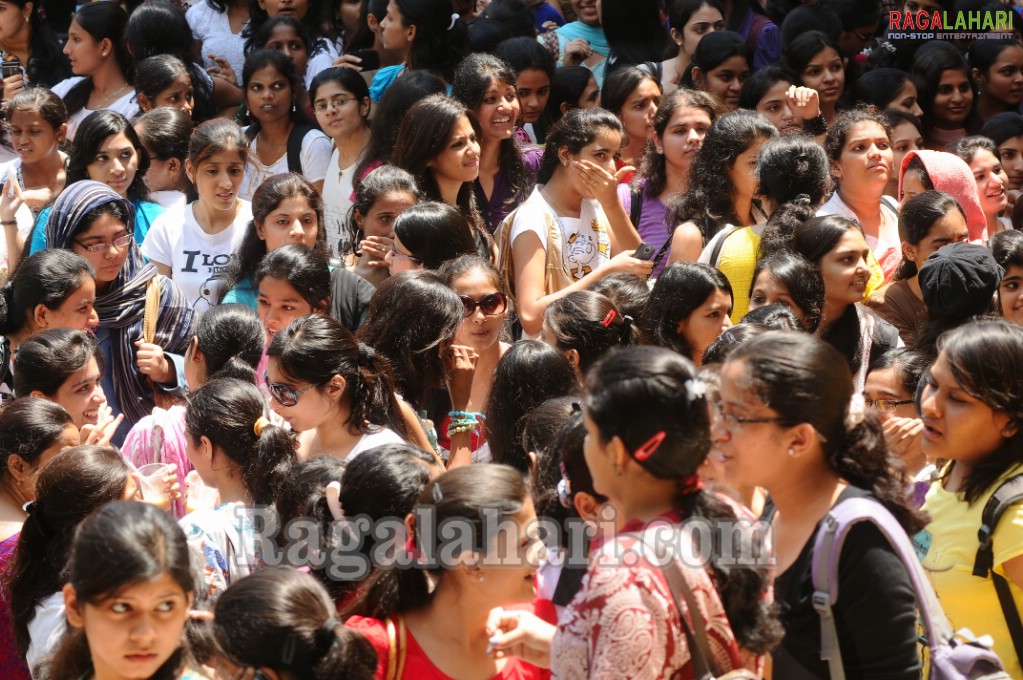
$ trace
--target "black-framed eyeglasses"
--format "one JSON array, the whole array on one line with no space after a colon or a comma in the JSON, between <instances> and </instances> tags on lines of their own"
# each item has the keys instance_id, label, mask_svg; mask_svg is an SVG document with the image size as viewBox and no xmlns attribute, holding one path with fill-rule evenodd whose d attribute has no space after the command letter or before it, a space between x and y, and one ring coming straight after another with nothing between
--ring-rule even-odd
<instances>
[{"instance_id":1,"label":"black-framed eyeglasses","mask_svg":"<svg viewBox=\"0 0 1023 680\"><path fill-rule=\"evenodd\" d=\"M126 247L132 242L133 238L132 234L126 234L111 241L98 242L87 245L75 239L74 243L85 250L90 253L97 254L105 252L112 246L117 249L120 250Z\"/></svg>"},{"instance_id":2,"label":"black-framed eyeglasses","mask_svg":"<svg viewBox=\"0 0 1023 680\"><path fill-rule=\"evenodd\" d=\"M269 382L268 374L264 371L264 382L271 396L281 405L287 407L295 406L302 395L318 386L319 385L312 385L296 390L288 385L283 383Z\"/></svg>"},{"instance_id":3,"label":"black-framed eyeglasses","mask_svg":"<svg viewBox=\"0 0 1023 680\"><path fill-rule=\"evenodd\" d=\"M490 316L498 315L504 312L507 307L507 299L505 295L499 292L495 292L484 296L478 300L472 298L464 295L458 295L464 307L464 316L469 317L476 313L477 309L482 310L485 315Z\"/></svg>"},{"instance_id":4,"label":"black-framed eyeglasses","mask_svg":"<svg viewBox=\"0 0 1023 680\"><path fill-rule=\"evenodd\" d=\"M882 413L890 413L895 411L897 407L909 404L913 404L914 400L910 399L904 400L882 399L874 400L865 396L864 401L865 405L873 408Z\"/></svg>"},{"instance_id":5,"label":"black-framed eyeglasses","mask_svg":"<svg viewBox=\"0 0 1023 680\"><path fill-rule=\"evenodd\" d=\"M725 412L723 402L714 402L713 407L716 415L725 426L729 430L749 424L762 424L771 423L780 424L784 422L784 419L780 417L761 417L757 418L737 416L735 413Z\"/></svg>"}]
</instances>

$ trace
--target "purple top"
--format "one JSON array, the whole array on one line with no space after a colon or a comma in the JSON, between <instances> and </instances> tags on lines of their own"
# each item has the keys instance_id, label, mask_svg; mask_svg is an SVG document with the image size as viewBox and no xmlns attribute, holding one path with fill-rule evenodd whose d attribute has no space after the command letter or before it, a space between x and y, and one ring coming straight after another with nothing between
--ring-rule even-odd
<instances>
[{"instance_id":1,"label":"purple top","mask_svg":"<svg viewBox=\"0 0 1023 680\"><path fill-rule=\"evenodd\" d=\"M659 251L673 233L673 229L667 224L668 208L657 196L650 196L645 192L646 178L639 180L639 184L643 189L641 193L643 200L641 213L638 222L635 226L643 241L654 248L655 255ZM632 209L632 187L627 184L619 184L617 190L624 209L631 219ZM651 275L652 278L657 278L668 262L668 252L666 252Z\"/></svg>"},{"instance_id":2,"label":"purple top","mask_svg":"<svg viewBox=\"0 0 1023 680\"><path fill-rule=\"evenodd\" d=\"M520 150L520 155L525 166L527 175L527 182L519 194L513 196L504 170L500 169L495 176L493 188L490 198L487 198L478 180L474 181L474 191L478 209L490 231L495 232L505 217L509 214L532 193L543 152L543 148L538 147L524 150Z\"/></svg>"},{"instance_id":3,"label":"purple top","mask_svg":"<svg viewBox=\"0 0 1023 680\"><path fill-rule=\"evenodd\" d=\"M18 653L14 637L12 616L8 594L5 586L0 593L0 678L7 680L31 680L31 676L24 657ZM5 571L17 544L20 533L16 533L0 543L0 571Z\"/></svg>"}]
</instances>

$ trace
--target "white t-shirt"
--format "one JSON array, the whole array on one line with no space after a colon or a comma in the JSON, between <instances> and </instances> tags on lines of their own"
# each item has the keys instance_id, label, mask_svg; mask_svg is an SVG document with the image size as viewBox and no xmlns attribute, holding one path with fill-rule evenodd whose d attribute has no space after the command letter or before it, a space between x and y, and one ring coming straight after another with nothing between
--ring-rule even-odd
<instances>
[{"instance_id":1,"label":"white t-shirt","mask_svg":"<svg viewBox=\"0 0 1023 680\"><path fill-rule=\"evenodd\" d=\"M240 33L232 33L227 13L218 11L211 7L206 0L199 0L186 11L186 19L196 40L202 43L201 52L204 66L209 67L217 65L207 55L213 54L225 60L231 65L237 79L237 84L241 86L241 81L245 59L244 48L244 39Z\"/></svg>"},{"instance_id":2,"label":"white t-shirt","mask_svg":"<svg viewBox=\"0 0 1023 680\"><path fill-rule=\"evenodd\" d=\"M575 281L610 261L610 242L608 232L609 222L598 202L593 199L583 199L581 218L557 216L562 236L562 253L566 268ZM554 213L537 188L530 197L518 207L511 229L510 238L511 245L522 233L531 232L536 234L546 252L547 245L546 217Z\"/></svg>"},{"instance_id":3,"label":"white t-shirt","mask_svg":"<svg viewBox=\"0 0 1023 680\"><path fill-rule=\"evenodd\" d=\"M28 237L35 222L36 217L28 205L23 203L15 213L15 220L17 224L17 230L28 246ZM20 178L21 159L17 157L0 167L0 190L5 184L8 176L17 177L20 185L24 188ZM5 235L0 234L0 269L9 271L12 267L9 261ZM63 152L59 152L62 159L66 160L67 156Z\"/></svg>"},{"instance_id":4,"label":"white t-shirt","mask_svg":"<svg viewBox=\"0 0 1023 680\"><path fill-rule=\"evenodd\" d=\"M339 150L334 149L327 166L322 192L321 192L324 204L324 217L329 257L333 260L340 259L340 254L346 245L344 232L352 205L351 196L354 190L353 184L355 163L344 169L338 169Z\"/></svg>"},{"instance_id":5,"label":"white t-shirt","mask_svg":"<svg viewBox=\"0 0 1023 680\"><path fill-rule=\"evenodd\" d=\"M51 656L66 631L66 613L63 592L59 591L41 600L35 608L35 615L28 625L28 631L30 642L26 655L26 662L31 670Z\"/></svg>"},{"instance_id":6,"label":"white t-shirt","mask_svg":"<svg viewBox=\"0 0 1023 680\"><path fill-rule=\"evenodd\" d=\"M183 208L187 202L187 198L183 192L174 190L167 190L165 191L159 191L151 192L150 199L167 210L171 210Z\"/></svg>"},{"instance_id":7,"label":"white t-shirt","mask_svg":"<svg viewBox=\"0 0 1023 680\"><path fill-rule=\"evenodd\" d=\"M140 112L134 89L129 89L123 96L102 110L114 111L123 115L130 121L136 117ZM83 108L69 117L67 135L68 141L73 141L77 128L83 120L96 111ZM61 98L65 99L67 94L76 84L85 78L79 76L74 76L54 85L51 90Z\"/></svg>"},{"instance_id":8,"label":"white t-shirt","mask_svg":"<svg viewBox=\"0 0 1023 680\"><path fill-rule=\"evenodd\" d=\"M303 178L312 183L324 180L332 151L331 140L319 130L310 130L302 140L300 156ZM273 164L266 166L259 161L257 153L258 145L258 136L251 142L244 181L238 197L250 201L256 189L267 179L275 175L289 172L286 151Z\"/></svg>"},{"instance_id":9,"label":"white t-shirt","mask_svg":"<svg viewBox=\"0 0 1023 680\"><path fill-rule=\"evenodd\" d=\"M332 67L334 61L339 55L334 45L326 40L321 40L319 44L319 49L308 59L306 72L304 80L307 91L311 89L312 80L317 75L324 70Z\"/></svg>"},{"instance_id":10,"label":"white t-shirt","mask_svg":"<svg viewBox=\"0 0 1023 680\"><path fill-rule=\"evenodd\" d=\"M171 278L186 297L190 306L197 312L202 313L215 304L218 297L220 281L252 218L251 205L246 201L240 201L239 214L230 227L214 235L207 234L196 221L191 203L178 209L166 211L155 220L141 248L142 254L152 261L169 266L171 270Z\"/></svg>"},{"instance_id":11,"label":"white t-shirt","mask_svg":"<svg viewBox=\"0 0 1023 680\"><path fill-rule=\"evenodd\" d=\"M358 455L372 448L387 444L406 444L405 440L392 430L386 427L382 427L377 430L363 435L345 458L345 462L349 462Z\"/></svg>"}]
</instances>

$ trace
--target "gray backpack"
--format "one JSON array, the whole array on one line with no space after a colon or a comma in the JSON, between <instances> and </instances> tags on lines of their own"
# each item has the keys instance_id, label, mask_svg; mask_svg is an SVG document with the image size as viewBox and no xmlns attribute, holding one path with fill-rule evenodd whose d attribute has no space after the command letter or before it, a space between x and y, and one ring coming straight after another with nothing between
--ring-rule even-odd
<instances>
[{"instance_id":1,"label":"gray backpack","mask_svg":"<svg viewBox=\"0 0 1023 680\"><path fill-rule=\"evenodd\" d=\"M821 619L821 658L828 662L831 680L846 680L832 608L839 598L838 568L842 547L849 530L859 522L870 521L882 532L906 568L915 592L929 652L929 680L998 680L1010 678L997 655L990 649L977 642L963 641L954 633L906 533L896 519L877 500L860 497L844 500L834 507L824 519L815 539L812 567L812 577L814 589L813 604Z\"/></svg>"}]
</instances>

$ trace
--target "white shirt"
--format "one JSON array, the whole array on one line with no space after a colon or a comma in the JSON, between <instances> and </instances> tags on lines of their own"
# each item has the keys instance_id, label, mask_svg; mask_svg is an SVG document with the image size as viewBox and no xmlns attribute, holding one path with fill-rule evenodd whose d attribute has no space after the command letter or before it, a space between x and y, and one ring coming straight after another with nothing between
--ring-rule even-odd
<instances>
[{"instance_id":1,"label":"white shirt","mask_svg":"<svg viewBox=\"0 0 1023 680\"><path fill-rule=\"evenodd\" d=\"M321 194L324 205L324 222L329 256L331 260L340 260L340 254L347 245L345 241L345 231L352 205L351 196L354 190L353 186L355 163L346 168L338 169L339 150L335 148L329 160Z\"/></svg>"},{"instance_id":2,"label":"white shirt","mask_svg":"<svg viewBox=\"0 0 1023 680\"><path fill-rule=\"evenodd\" d=\"M382 427L377 430L363 435L345 458L346 463L350 461L360 454L375 447L387 444L406 444L405 440L392 430L386 427Z\"/></svg>"},{"instance_id":3,"label":"white shirt","mask_svg":"<svg viewBox=\"0 0 1023 680\"><path fill-rule=\"evenodd\" d=\"M26 655L26 661L30 671L50 657L55 650L66 629L65 604L63 592L59 591L42 600L35 608L35 615L27 625L30 642Z\"/></svg>"},{"instance_id":4,"label":"white shirt","mask_svg":"<svg viewBox=\"0 0 1023 680\"><path fill-rule=\"evenodd\" d=\"M332 151L331 140L319 130L310 130L302 140L300 156L303 177L312 184L324 180ZM256 189L267 179L275 175L289 172L287 154L286 150L275 162L268 166L261 163L257 155L258 135L251 143L246 168L245 177L239 195L242 199L250 201Z\"/></svg>"},{"instance_id":5,"label":"white shirt","mask_svg":"<svg viewBox=\"0 0 1023 680\"><path fill-rule=\"evenodd\" d=\"M196 40L202 43L201 50L204 67L216 66L216 63L209 59L208 55L213 54L227 61L234 71L239 87L241 82L245 58L244 47L244 39L240 33L232 33L227 13L218 11L211 7L206 0L199 0L186 11L186 19Z\"/></svg>"},{"instance_id":6,"label":"white shirt","mask_svg":"<svg viewBox=\"0 0 1023 680\"><path fill-rule=\"evenodd\" d=\"M108 110L120 113L130 121L139 115L140 111L134 89L129 89L126 93L114 102L100 110ZM69 117L67 135L68 141L73 141L77 129L83 120L96 111L87 108L83 108ZM85 78L78 76L74 76L58 83L50 89L63 100L74 86Z\"/></svg>"}]
</instances>

